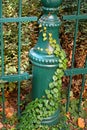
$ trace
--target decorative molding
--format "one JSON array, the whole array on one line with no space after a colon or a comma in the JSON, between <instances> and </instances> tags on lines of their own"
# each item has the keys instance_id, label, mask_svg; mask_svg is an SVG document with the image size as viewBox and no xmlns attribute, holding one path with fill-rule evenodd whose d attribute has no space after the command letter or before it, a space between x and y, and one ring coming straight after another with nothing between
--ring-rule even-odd
<instances>
[{"instance_id":1,"label":"decorative molding","mask_svg":"<svg viewBox=\"0 0 87 130\"><path fill-rule=\"evenodd\" d=\"M46 11L47 11L51 12L49 11L53 12L54 10L54 12L58 11L59 7L55 8L48 8L43 6L42 9Z\"/></svg>"},{"instance_id":2,"label":"decorative molding","mask_svg":"<svg viewBox=\"0 0 87 130\"><path fill-rule=\"evenodd\" d=\"M59 59L54 56L55 55L49 55L51 56L44 54L46 55L39 55L34 49L34 48L30 50L29 56L33 64L34 61L34 64L38 64L38 62L40 66L40 64L45 65L57 65L59 63Z\"/></svg>"}]
</instances>

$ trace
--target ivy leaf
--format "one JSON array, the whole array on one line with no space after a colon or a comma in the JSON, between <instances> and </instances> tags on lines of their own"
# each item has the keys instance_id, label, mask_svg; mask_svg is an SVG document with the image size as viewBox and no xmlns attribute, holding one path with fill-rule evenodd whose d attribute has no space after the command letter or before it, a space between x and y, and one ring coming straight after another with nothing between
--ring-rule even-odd
<instances>
[{"instance_id":1,"label":"ivy leaf","mask_svg":"<svg viewBox=\"0 0 87 130\"><path fill-rule=\"evenodd\" d=\"M59 68L63 68L64 67L62 63L59 63Z\"/></svg>"},{"instance_id":2,"label":"ivy leaf","mask_svg":"<svg viewBox=\"0 0 87 130\"><path fill-rule=\"evenodd\" d=\"M47 39L47 37L45 37L44 36L43 41L46 41Z\"/></svg>"},{"instance_id":3,"label":"ivy leaf","mask_svg":"<svg viewBox=\"0 0 87 130\"><path fill-rule=\"evenodd\" d=\"M43 37L46 37L46 33L43 33Z\"/></svg>"},{"instance_id":4,"label":"ivy leaf","mask_svg":"<svg viewBox=\"0 0 87 130\"><path fill-rule=\"evenodd\" d=\"M62 63L62 61L63 60L59 59L59 63Z\"/></svg>"},{"instance_id":5,"label":"ivy leaf","mask_svg":"<svg viewBox=\"0 0 87 130\"><path fill-rule=\"evenodd\" d=\"M50 94L50 90L45 90L45 92L47 95Z\"/></svg>"},{"instance_id":6,"label":"ivy leaf","mask_svg":"<svg viewBox=\"0 0 87 130\"><path fill-rule=\"evenodd\" d=\"M52 102L51 100L50 105L53 106L55 105L53 100Z\"/></svg>"},{"instance_id":7,"label":"ivy leaf","mask_svg":"<svg viewBox=\"0 0 87 130\"><path fill-rule=\"evenodd\" d=\"M48 28L44 27L44 31L46 31L46 29Z\"/></svg>"},{"instance_id":8,"label":"ivy leaf","mask_svg":"<svg viewBox=\"0 0 87 130\"><path fill-rule=\"evenodd\" d=\"M58 89L56 88L53 89L54 93L58 93Z\"/></svg>"},{"instance_id":9,"label":"ivy leaf","mask_svg":"<svg viewBox=\"0 0 87 130\"><path fill-rule=\"evenodd\" d=\"M38 107L41 108L43 107L43 104L39 104Z\"/></svg>"},{"instance_id":10,"label":"ivy leaf","mask_svg":"<svg viewBox=\"0 0 87 130\"><path fill-rule=\"evenodd\" d=\"M48 99L51 99L52 97L51 93L50 95L49 93L47 96Z\"/></svg>"},{"instance_id":11,"label":"ivy leaf","mask_svg":"<svg viewBox=\"0 0 87 130\"><path fill-rule=\"evenodd\" d=\"M60 78L58 81L58 85L61 85L62 84L62 80Z\"/></svg>"},{"instance_id":12,"label":"ivy leaf","mask_svg":"<svg viewBox=\"0 0 87 130\"><path fill-rule=\"evenodd\" d=\"M49 88L51 89L55 87L54 86L53 82L49 84Z\"/></svg>"},{"instance_id":13,"label":"ivy leaf","mask_svg":"<svg viewBox=\"0 0 87 130\"><path fill-rule=\"evenodd\" d=\"M43 25L39 24L39 28L43 27L41 26Z\"/></svg>"},{"instance_id":14,"label":"ivy leaf","mask_svg":"<svg viewBox=\"0 0 87 130\"><path fill-rule=\"evenodd\" d=\"M49 101L48 100L44 100L45 107L46 106L47 106Z\"/></svg>"},{"instance_id":15,"label":"ivy leaf","mask_svg":"<svg viewBox=\"0 0 87 130\"><path fill-rule=\"evenodd\" d=\"M57 80L57 76L54 75L53 78L54 82L55 81Z\"/></svg>"}]
</instances>

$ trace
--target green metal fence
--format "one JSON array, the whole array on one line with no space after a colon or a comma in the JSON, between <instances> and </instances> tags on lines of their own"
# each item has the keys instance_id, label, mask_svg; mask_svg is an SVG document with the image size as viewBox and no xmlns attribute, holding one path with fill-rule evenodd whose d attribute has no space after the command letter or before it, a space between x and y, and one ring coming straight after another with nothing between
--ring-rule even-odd
<instances>
[{"instance_id":1,"label":"green metal fence","mask_svg":"<svg viewBox=\"0 0 87 130\"><path fill-rule=\"evenodd\" d=\"M84 20L87 19L87 15L85 14L86 15L81 15L80 12L81 2L83 1L79 0L77 2L77 14L75 15L68 15L63 17L64 20L75 20L75 28L74 37L74 41L72 53L72 60L71 69L69 69L65 71L65 75L70 77L69 85L68 89L67 102L66 107L66 111L70 110L69 109L70 97L70 92L72 84L72 79L74 75L77 75L82 74L82 86L80 94L79 103L79 108L78 106L80 112L80 110L82 99L82 94L84 90L85 82L85 74L87 74L87 57L86 59L84 68L74 68L75 55L76 47L76 43L78 32L78 28L79 22L80 20Z\"/></svg>"},{"instance_id":2,"label":"green metal fence","mask_svg":"<svg viewBox=\"0 0 87 130\"><path fill-rule=\"evenodd\" d=\"M0 0L0 47L1 45L0 49L1 57L0 56L1 60L1 72L0 81L0 85L2 88L2 101L3 115L3 119L5 119L5 106L4 101L5 103L4 88L4 83L7 82L13 82L17 81L18 83L18 116L20 116L20 93L21 93L20 91L21 81L26 80L27 80L32 76L30 75L26 72L22 74L20 72L21 53L21 24L22 22L26 22L37 21L37 17L23 17L21 16L22 12L22 0L19 0L19 14L18 18L3 18L2 9L3 11L2 4L2 0ZM4 48L3 31L3 24L6 23L11 23L13 22L17 22L18 24L18 73L13 75L5 75L4 71L5 67L4 60ZM74 75L77 75L82 74L82 87L79 100L79 111L80 109L80 108L82 100L82 94L84 90L85 82L85 76L87 73L87 57L86 59L84 68L74 68L74 59L76 47L76 41L77 37L78 29L79 20L82 20L87 19L87 15L81 15L80 12L81 0L78 0L78 5L77 14L75 15L71 15L63 16L63 20L75 20L76 24L75 25L74 42L73 47L72 60L72 64L71 69L69 69L65 71L65 75L70 77L70 80L68 89L67 102L66 106L66 110L67 112L69 108L70 98L70 92L72 83L72 79Z\"/></svg>"},{"instance_id":3,"label":"green metal fence","mask_svg":"<svg viewBox=\"0 0 87 130\"><path fill-rule=\"evenodd\" d=\"M13 82L17 81L18 83L18 116L20 116L20 91L21 81L26 80L27 80L32 76L30 75L26 72L21 74L20 71L21 67L20 69L21 57L21 24L22 22L26 22L37 21L37 17L21 17L22 13L22 0L19 0L18 10L19 8L18 17L16 18L3 18L2 10L3 12L2 0L0 0L0 46L1 58L0 56L1 60L1 72L0 81L0 85L2 89L2 100L3 116L3 121L5 118L5 106L4 102L5 103L4 88L4 83L9 82ZM3 33L3 23L11 23L13 22L17 22L18 24L18 73L13 75L5 75L5 71L4 73L5 68L4 59L5 59L4 56L4 48L5 50L4 46Z\"/></svg>"}]
</instances>

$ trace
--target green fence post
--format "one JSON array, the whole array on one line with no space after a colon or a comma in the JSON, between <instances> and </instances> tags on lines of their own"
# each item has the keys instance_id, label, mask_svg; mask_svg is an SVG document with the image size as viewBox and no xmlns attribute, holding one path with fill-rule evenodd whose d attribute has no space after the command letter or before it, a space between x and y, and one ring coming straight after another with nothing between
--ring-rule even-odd
<instances>
[{"instance_id":1,"label":"green fence post","mask_svg":"<svg viewBox=\"0 0 87 130\"><path fill-rule=\"evenodd\" d=\"M32 83L32 99L40 98L45 95L45 90L48 89L49 85L49 84L52 80L52 77L55 71L58 66L58 58L55 57L55 55L48 55L47 51L45 50L49 50L49 52L51 48L50 47L49 41L48 41L42 38L44 34L42 30L40 30L39 35L38 41L35 47L30 50L29 56L32 63L33 64L32 69L32 76L33 74ZM59 28L61 23L56 13L57 13L59 5L61 4L62 0L41 0L43 7L42 6L44 14L42 16L39 20L39 26L43 26L42 27L44 31L45 29L47 34L52 33L53 38L60 44L59 39ZM58 110L57 116L59 116L59 112ZM51 122L48 122L48 126L50 123ZM52 120L55 120L55 118L53 117L54 119ZM53 123L52 121L51 123ZM57 119L58 121L58 118Z\"/></svg>"},{"instance_id":2,"label":"green fence post","mask_svg":"<svg viewBox=\"0 0 87 130\"><path fill-rule=\"evenodd\" d=\"M18 74L20 74L20 70L21 58L21 22L19 22L18 27ZM20 96L21 90L20 89L21 83L22 82L18 81L18 114L19 118L21 114L20 111L20 104L21 100L20 102ZM22 10L22 0L19 0L19 18L21 18Z\"/></svg>"},{"instance_id":3,"label":"green fence post","mask_svg":"<svg viewBox=\"0 0 87 130\"><path fill-rule=\"evenodd\" d=\"M3 36L3 23L0 23L0 44L1 50L0 48L1 58L1 76L4 76L4 49ZM4 89L4 84L1 80L1 84L0 85L1 85L2 97L2 103L3 113L2 111L3 118L3 122L5 119L5 102ZM2 18L2 0L0 0L0 18Z\"/></svg>"},{"instance_id":4,"label":"green fence post","mask_svg":"<svg viewBox=\"0 0 87 130\"><path fill-rule=\"evenodd\" d=\"M81 106L83 94L85 86L86 75L84 73L82 76L82 85L80 95L78 108L79 112L81 111ZM86 57L85 64L85 68L87 68L87 55ZM87 72L86 71L86 73L87 73Z\"/></svg>"}]
</instances>

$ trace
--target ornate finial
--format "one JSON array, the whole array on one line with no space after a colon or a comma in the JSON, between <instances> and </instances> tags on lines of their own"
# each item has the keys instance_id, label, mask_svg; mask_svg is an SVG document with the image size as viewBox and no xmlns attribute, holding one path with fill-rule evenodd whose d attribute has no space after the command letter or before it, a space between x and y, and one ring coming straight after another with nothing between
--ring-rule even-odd
<instances>
[{"instance_id":1,"label":"ornate finial","mask_svg":"<svg viewBox=\"0 0 87 130\"><path fill-rule=\"evenodd\" d=\"M43 9L46 10L50 10L48 11L52 10L50 11L54 10L57 10L60 5L62 2L62 0L40 0L42 1Z\"/></svg>"},{"instance_id":2,"label":"ornate finial","mask_svg":"<svg viewBox=\"0 0 87 130\"><path fill-rule=\"evenodd\" d=\"M52 27L56 27L54 26L59 27L61 23L59 18L56 13L57 12L59 7L62 2L62 0L41 0L43 6L42 6L44 13L40 19L39 20L39 24L43 25L41 26Z\"/></svg>"}]
</instances>

